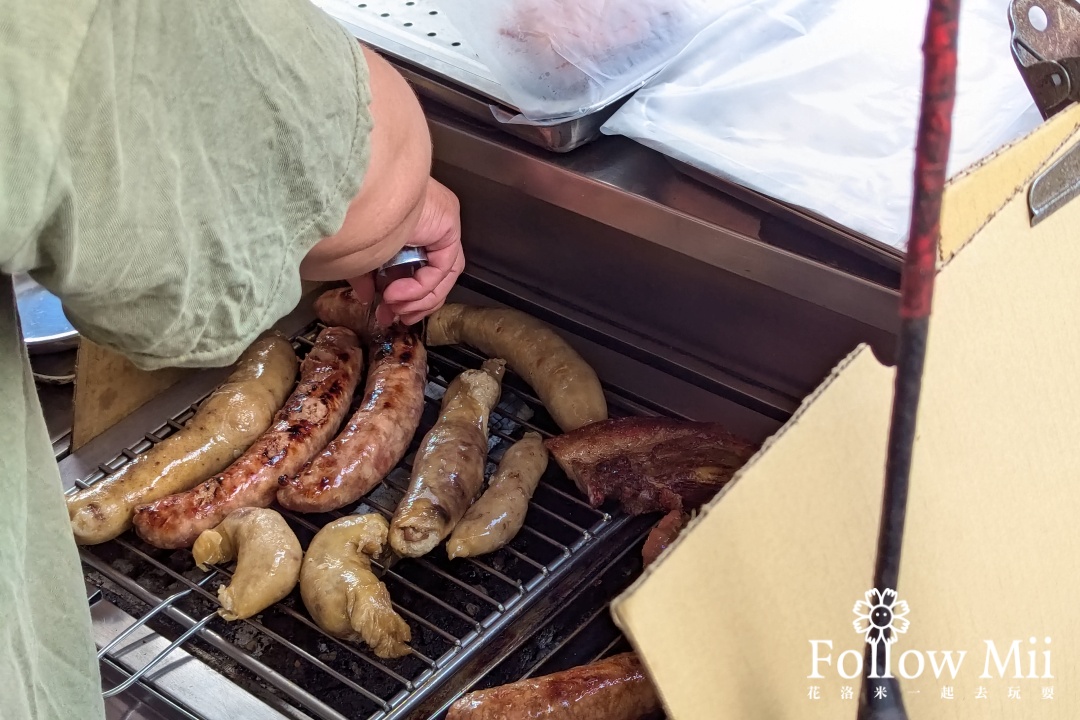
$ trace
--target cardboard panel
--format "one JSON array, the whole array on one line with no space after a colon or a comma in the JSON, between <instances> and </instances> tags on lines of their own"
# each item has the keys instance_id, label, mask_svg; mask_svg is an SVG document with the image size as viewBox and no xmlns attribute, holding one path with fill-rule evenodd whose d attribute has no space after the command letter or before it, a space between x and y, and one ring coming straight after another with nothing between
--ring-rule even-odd
<instances>
[{"instance_id":1,"label":"cardboard panel","mask_svg":"<svg viewBox=\"0 0 1080 720\"><path fill-rule=\"evenodd\" d=\"M944 245L956 251L939 275L916 443L899 597L908 604L908 628L889 649L895 673L903 660L910 679L902 680L910 718L1080 718L1080 615L1074 610L1080 586L1080 442L1080 325L1073 316L1080 307L1080 201L1071 203L1035 228L1029 226L1025 187L1034 170L1080 139L1074 110L950 187L945 202L954 214L948 233L964 227L978 232L970 243L951 235ZM853 609L871 583L894 372L861 347L841 366L667 555L613 606L613 613L642 656L675 720L856 718L864 637L855 631ZM954 678L943 660L949 651L959 664ZM996 212L986 194L1008 200ZM1060 129L1071 125L1065 144Z\"/></svg>"}]
</instances>

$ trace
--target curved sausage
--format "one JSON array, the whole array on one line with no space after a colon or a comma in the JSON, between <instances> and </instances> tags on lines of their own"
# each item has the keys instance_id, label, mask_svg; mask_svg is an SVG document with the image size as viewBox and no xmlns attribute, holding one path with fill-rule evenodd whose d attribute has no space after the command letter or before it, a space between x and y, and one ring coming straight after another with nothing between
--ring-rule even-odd
<instances>
[{"instance_id":1,"label":"curved sausage","mask_svg":"<svg viewBox=\"0 0 1080 720\"><path fill-rule=\"evenodd\" d=\"M606 400L598 378L589 364L548 325L524 313L510 309L446 304L427 319L426 343L431 346L460 343L471 345L491 357L505 358L509 367L530 385L560 428L567 432L608 417Z\"/></svg>"},{"instance_id":2,"label":"curved sausage","mask_svg":"<svg viewBox=\"0 0 1080 720\"><path fill-rule=\"evenodd\" d=\"M404 456L419 424L424 405L424 390L427 380L426 351L416 335L401 326L397 326L371 343L368 377L364 401L340 434L319 454L290 479L282 478L276 499L284 508L304 512L326 512L345 506L366 494L385 477Z\"/></svg>"},{"instance_id":3,"label":"curved sausage","mask_svg":"<svg viewBox=\"0 0 1080 720\"><path fill-rule=\"evenodd\" d=\"M447 714L446 720L642 720L661 710L661 704L654 688L635 653L623 653L597 662L546 676L521 681L466 695L453 704Z\"/></svg>"},{"instance_id":4,"label":"curved sausage","mask_svg":"<svg viewBox=\"0 0 1080 720\"><path fill-rule=\"evenodd\" d=\"M305 606L317 624L330 635L349 640L361 639L381 658L396 658L407 654L411 631L408 625L394 610L386 587L371 571L371 559L382 554L387 539L388 523L381 515L370 514L362 516L346 516L323 527L312 540L304 559L300 577L301 596Z\"/></svg>"},{"instance_id":5,"label":"curved sausage","mask_svg":"<svg viewBox=\"0 0 1080 720\"><path fill-rule=\"evenodd\" d=\"M454 529L447 543L449 558L475 556L493 552L507 544L521 530L528 508L528 504L548 464L548 454L538 433L526 432L522 440L515 443L507 450L483 495L469 509Z\"/></svg>"},{"instance_id":6,"label":"curved sausage","mask_svg":"<svg viewBox=\"0 0 1080 720\"><path fill-rule=\"evenodd\" d=\"M338 326L350 329L361 338L366 340L369 336L371 328L369 324L372 319L372 303L362 302L349 287L331 289L323 293L315 301L313 306L316 316L325 326Z\"/></svg>"},{"instance_id":7,"label":"curved sausage","mask_svg":"<svg viewBox=\"0 0 1080 720\"><path fill-rule=\"evenodd\" d=\"M220 604L219 615L229 621L251 617L287 596L299 581L303 551L296 536L280 514L270 509L245 507L232 512L216 528L204 531L197 539L192 549L194 560L200 569L207 570L210 564L224 564L236 559L236 568L228 585L219 586L218 593Z\"/></svg>"},{"instance_id":8,"label":"curved sausage","mask_svg":"<svg viewBox=\"0 0 1080 720\"><path fill-rule=\"evenodd\" d=\"M280 477L292 474L324 447L340 425L347 411L361 371L361 353L356 335L346 328L334 327L323 330L301 365L301 378L295 390L276 416L273 425L241 457L223 472L187 492L171 495L137 508L134 520L135 529L145 541L158 547L170 549L190 546L200 533L217 525L232 511L242 507L267 507L275 497Z\"/></svg>"},{"instance_id":9,"label":"curved sausage","mask_svg":"<svg viewBox=\"0 0 1080 720\"><path fill-rule=\"evenodd\" d=\"M487 431L489 414L499 400L505 363L497 359L485 361L479 370L466 370L451 382L443 398L440 417L425 437L415 459L409 488L397 508L392 520L389 534L391 547L401 556L418 557L427 553L449 535L483 487L488 435Z\"/></svg>"},{"instance_id":10,"label":"curved sausage","mask_svg":"<svg viewBox=\"0 0 1080 720\"><path fill-rule=\"evenodd\" d=\"M690 515L676 508L664 516L650 532L642 549L643 564L647 566L656 561L663 551L673 543L690 520Z\"/></svg>"},{"instance_id":11,"label":"curved sausage","mask_svg":"<svg viewBox=\"0 0 1080 720\"><path fill-rule=\"evenodd\" d=\"M132 519L137 506L174 493L185 491L226 467L250 446L270 425L274 415L282 405L295 379L298 361L291 344L285 336L274 333L255 342L242 354L230 376L206 398L183 428L138 456L115 473L70 496L66 503L77 544L96 544L113 539L131 527Z\"/></svg>"}]
</instances>

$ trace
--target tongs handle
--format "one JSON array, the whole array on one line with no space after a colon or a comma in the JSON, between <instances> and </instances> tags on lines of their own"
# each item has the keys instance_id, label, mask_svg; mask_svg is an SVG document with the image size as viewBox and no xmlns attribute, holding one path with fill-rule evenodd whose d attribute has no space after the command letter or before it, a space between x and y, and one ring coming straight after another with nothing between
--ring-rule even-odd
<instances>
[{"instance_id":1,"label":"tongs handle","mask_svg":"<svg viewBox=\"0 0 1080 720\"><path fill-rule=\"evenodd\" d=\"M422 247L405 247L376 271L374 279L375 291L381 295L382 291L392 282L398 279L410 277L420 268L427 264L427 253Z\"/></svg>"}]
</instances>

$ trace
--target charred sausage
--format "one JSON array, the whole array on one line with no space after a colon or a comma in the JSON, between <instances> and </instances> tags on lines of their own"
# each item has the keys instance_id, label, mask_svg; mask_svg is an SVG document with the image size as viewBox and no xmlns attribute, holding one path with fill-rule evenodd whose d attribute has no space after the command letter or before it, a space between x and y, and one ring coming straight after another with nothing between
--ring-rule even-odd
<instances>
[{"instance_id":1,"label":"charred sausage","mask_svg":"<svg viewBox=\"0 0 1080 720\"><path fill-rule=\"evenodd\" d=\"M370 347L369 373L363 403L339 435L293 478L282 478L277 498L282 507L303 512L325 512L345 506L368 493L404 456L419 424L424 405L424 390L427 379L426 351L416 335L401 326L397 326L373 341Z\"/></svg>"},{"instance_id":2,"label":"charred sausage","mask_svg":"<svg viewBox=\"0 0 1080 720\"><path fill-rule=\"evenodd\" d=\"M114 474L68 497L67 506L76 543L95 544L113 539L131 527L132 519L137 506L174 493L185 491L225 468L250 446L270 425L275 413L279 410L295 380L297 361L292 345L283 335L275 333L254 342L242 355L228 379L208 396L183 428L138 456Z\"/></svg>"},{"instance_id":3,"label":"charred sausage","mask_svg":"<svg viewBox=\"0 0 1080 720\"><path fill-rule=\"evenodd\" d=\"M218 612L224 619L229 621L251 617L288 595L299 581L302 557L302 549L294 533L279 513L271 509L245 507L232 512L216 528L203 532L196 541L192 551L195 562L204 571L211 564L224 564L236 559L236 568L229 583L218 588L218 594L221 607Z\"/></svg>"},{"instance_id":4,"label":"charred sausage","mask_svg":"<svg viewBox=\"0 0 1080 720\"><path fill-rule=\"evenodd\" d=\"M471 345L491 357L505 358L509 367L523 378L536 392L539 398L560 428L567 432L608 417L606 400L597 375L588 363L548 325L524 313L510 309L447 304L428 317L425 341L431 346L460 343Z\"/></svg>"},{"instance_id":5,"label":"charred sausage","mask_svg":"<svg viewBox=\"0 0 1080 720\"><path fill-rule=\"evenodd\" d=\"M305 606L317 624L330 635L349 640L361 639L381 658L396 658L407 654L411 631L408 625L394 610L386 587L371 571L371 561L382 554L386 544L388 523L380 514L346 516L322 528L314 537L305 556L300 579L301 596Z\"/></svg>"},{"instance_id":6,"label":"charred sausage","mask_svg":"<svg viewBox=\"0 0 1080 720\"><path fill-rule=\"evenodd\" d=\"M662 707L655 690L635 653L623 653L591 664L537 678L529 679L466 695L452 705L445 720L642 720L658 712Z\"/></svg>"},{"instance_id":7,"label":"charred sausage","mask_svg":"<svg viewBox=\"0 0 1080 720\"><path fill-rule=\"evenodd\" d=\"M400 556L417 557L426 554L449 535L482 488L487 450L489 414L500 399L504 360L485 360L480 370L466 370L451 382L443 398L440 417L425 437L415 459L409 488L394 514L390 529L390 545Z\"/></svg>"},{"instance_id":8,"label":"charred sausage","mask_svg":"<svg viewBox=\"0 0 1080 720\"><path fill-rule=\"evenodd\" d=\"M448 557L469 557L493 552L507 544L521 530L528 508L528 504L548 464L548 454L538 433L529 432L507 450L483 495L469 509L454 529L447 543Z\"/></svg>"},{"instance_id":9,"label":"charred sausage","mask_svg":"<svg viewBox=\"0 0 1080 720\"><path fill-rule=\"evenodd\" d=\"M203 531L215 527L232 511L242 507L267 507L276 495L279 477L291 475L323 448L339 427L348 408L361 371L361 353L356 335L346 328L334 327L323 330L301 365L301 378L295 390L276 416L273 425L241 457L223 472L187 492L168 496L136 509L134 524L139 535L150 544L163 548L189 547Z\"/></svg>"},{"instance_id":10,"label":"charred sausage","mask_svg":"<svg viewBox=\"0 0 1080 720\"><path fill-rule=\"evenodd\" d=\"M314 302L314 310L319 320L326 326L338 326L348 328L365 340L369 338L372 307L371 303L360 301L350 287L331 289L323 294Z\"/></svg>"}]
</instances>

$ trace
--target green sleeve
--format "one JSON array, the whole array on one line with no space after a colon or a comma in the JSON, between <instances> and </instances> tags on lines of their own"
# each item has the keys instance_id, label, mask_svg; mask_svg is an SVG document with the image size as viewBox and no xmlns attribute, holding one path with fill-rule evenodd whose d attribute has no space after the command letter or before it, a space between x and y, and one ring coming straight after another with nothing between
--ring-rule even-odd
<instances>
[{"instance_id":1,"label":"green sleeve","mask_svg":"<svg viewBox=\"0 0 1080 720\"><path fill-rule=\"evenodd\" d=\"M61 113L43 111L57 119L51 156L45 139L39 153L50 170L38 188L39 222L25 236L0 243L0 266L5 272L26 271L62 299L70 321L87 337L120 350L144 368L228 364L262 331L293 308L300 297L299 261L320 238L336 233L367 169L371 125L367 69L358 44L308 0L230 0L226 2L146 2L142 0L102 0L91 15L68 79ZM60 2L50 15L56 21L69 3Z\"/></svg>"}]
</instances>

